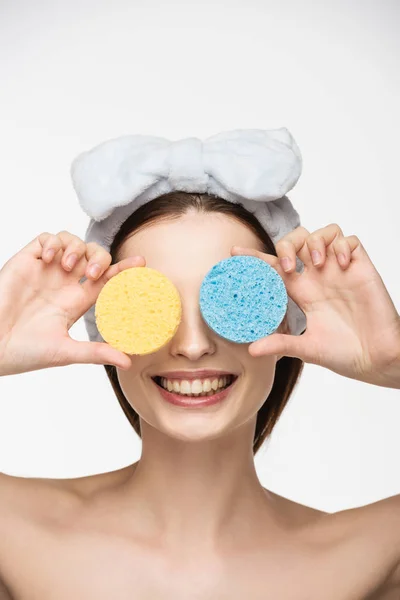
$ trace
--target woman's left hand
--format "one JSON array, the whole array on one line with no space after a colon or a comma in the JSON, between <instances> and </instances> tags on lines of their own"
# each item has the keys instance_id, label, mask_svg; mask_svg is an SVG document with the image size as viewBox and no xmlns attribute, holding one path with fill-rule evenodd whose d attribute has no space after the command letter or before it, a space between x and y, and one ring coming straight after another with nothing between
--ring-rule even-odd
<instances>
[{"instance_id":1,"label":"woman's left hand","mask_svg":"<svg viewBox=\"0 0 400 600\"><path fill-rule=\"evenodd\" d=\"M358 237L354 235L344 237L342 230L336 223L310 233L303 227L298 227L276 243L277 257L253 249L232 247L231 255L252 255L264 260L277 271L284 281L288 294L307 316L307 329L302 336L274 333L248 345L251 356L279 355L297 357L305 362L322 366L346 377L386 387L400 388L400 317L384 284ZM311 254L315 249L321 253L321 261L317 266L313 265ZM304 271L300 274L295 271L296 254L304 264ZM291 268L287 273L283 270L281 260L286 257L291 260ZM341 253L346 257L342 265L338 259Z\"/></svg>"}]
</instances>

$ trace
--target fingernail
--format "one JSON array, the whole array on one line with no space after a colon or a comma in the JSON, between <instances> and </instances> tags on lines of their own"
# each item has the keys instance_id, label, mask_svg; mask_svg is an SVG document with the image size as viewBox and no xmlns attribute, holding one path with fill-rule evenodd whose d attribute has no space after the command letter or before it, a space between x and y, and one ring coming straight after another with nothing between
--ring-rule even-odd
<instances>
[{"instance_id":1,"label":"fingernail","mask_svg":"<svg viewBox=\"0 0 400 600\"><path fill-rule=\"evenodd\" d=\"M77 259L77 255L76 254L72 254L67 258L66 263L66 265L67 267L72 269L73 268L75 264Z\"/></svg>"},{"instance_id":2,"label":"fingernail","mask_svg":"<svg viewBox=\"0 0 400 600\"><path fill-rule=\"evenodd\" d=\"M251 356L256 357L258 357L260 352L262 355L262 347L259 343L259 345L253 345L251 348L251 353L249 347L249 352Z\"/></svg>"},{"instance_id":3,"label":"fingernail","mask_svg":"<svg viewBox=\"0 0 400 600\"><path fill-rule=\"evenodd\" d=\"M318 265L321 261L321 253L317 250L313 250L312 253L312 261L314 265Z\"/></svg>"},{"instance_id":4,"label":"fingernail","mask_svg":"<svg viewBox=\"0 0 400 600\"><path fill-rule=\"evenodd\" d=\"M55 253L55 250L53 249L49 249L44 253L44 257L46 260L50 260L54 257Z\"/></svg>"},{"instance_id":5,"label":"fingernail","mask_svg":"<svg viewBox=\"0 0 400 600\"><path fill-rule=\"evenodd\" d=\"M90 266L88 271L89 275L93 277L97 277L100 272L101 268L100 265L96 264L94 264Z\"/></svg>"},{"instance_id":6,"label":"fingernail","mask_svg":"<svg viewBox=\"0 0 400 600\"><path fill-rule=\"evenodd\" d=\"M347 265L346 264L346 258L344 254L343 253L339 253L338 258L339 263L343 266Z\"/></svg>"},{"instance_id":7,"label":"fingernail","mask_svg":"<svg viewBox=\"0 0 400 600\"><path fill-rule=\"evenodd\" d=\"M285 257L281 259L281 265L284 271L286 272L290 270L291 266L291 262L290 258L286 257Z\"/></svg>"}]
</instances>

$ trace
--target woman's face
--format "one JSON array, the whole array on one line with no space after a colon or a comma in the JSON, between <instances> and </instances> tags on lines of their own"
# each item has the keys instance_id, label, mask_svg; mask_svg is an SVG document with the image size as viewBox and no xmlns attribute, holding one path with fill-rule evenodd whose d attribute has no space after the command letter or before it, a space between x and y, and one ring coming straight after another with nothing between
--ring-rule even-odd
<instances>
[{"instance_id":1,"label":"woman's face","mask_svg":"<svg viewBox=\"0 0 400 600\"><path fill-rule=\"evenodd\" d=\"M208 327L201 314L199 303L200 286L207 272L218 262L231 256L231 247L234 245L262 250L261 242L246 226L235 219L220 213L200 213L192 211L174 221L161 221L147 225L126 240L118 253L118 260L134 255L142 255L146 260L146 266L158 270L169 278L179 291L182 305L182 319L175 335L170 342L155 353L142 356L132 355L132 367L126 371L117 369L118 378L125 397L144 422L167 435L184 440L204 440L214 438L233 430L253 418L255 423L256 414L269 395L274 379L277 356L251 357L248 351L249 344L237 344L221 337ZM221 370L240 375L228 397L216 404L195 409L175 406L164 400L152 378L158 373L175 370L191 370L200 368ZM284 331L286 319L277 331Z\"/></svg>"}]
</instances>

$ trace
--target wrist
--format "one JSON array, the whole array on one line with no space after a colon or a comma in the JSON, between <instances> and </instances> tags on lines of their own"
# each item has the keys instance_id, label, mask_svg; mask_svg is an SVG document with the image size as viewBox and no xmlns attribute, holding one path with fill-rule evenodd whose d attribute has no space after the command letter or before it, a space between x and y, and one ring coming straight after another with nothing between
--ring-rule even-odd
<instances>
[{"instance_id":1,"label":"wrist","mask_svg":"<svg viewBox=\"0 0 400 600\"><path fill-rule=\"evenodd\" d=\"M390 357L379 370L376 374L375 373L377 381L371 381L376 385L396 389L400 389L400 314L397 321L398 324L393 351Z\"/></svg>"},{"instance_id":2,"label":"wrist","mask_svg":"<svg viewBox=\"0 0 400 600\"><path fill-rule=\"evenodd\" d=\"M400 350L397 358L384 370L379 373L378 380L376 384L380 386L395 389L400 389Z\"/></svg>"}]
</instances>

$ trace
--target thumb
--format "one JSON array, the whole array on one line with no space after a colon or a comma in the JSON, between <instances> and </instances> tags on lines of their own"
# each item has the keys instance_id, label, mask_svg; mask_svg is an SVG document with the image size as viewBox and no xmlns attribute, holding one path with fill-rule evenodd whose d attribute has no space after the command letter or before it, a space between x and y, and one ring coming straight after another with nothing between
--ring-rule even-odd
<instances>
[{"instance_id":1,"label":"thumb","mask_svg":"<svg viewBox=\"0 0 400 600\"><path fill-rule=\"evenodd\" d=\"M251 356L255 357L273 355L279 355L298 358L305 361L306 357L306 345L304 339L304 335L300 336L296 336L289 334L273 333L250 344L248 349Z\"/></svg>"},{"instance_id":2,"label":"thumb","mask_svg":"<svg viewBox=\"0 0 400 600\"><path fill-rule=\"evenodd\" d=\"M125 370L130 368L132 364L129 355L115 349L105 342L95 342L77 341L69 338L60 353L64 358L64 364L89 364L112 365Z\"/></svg>"}]
</instances>

